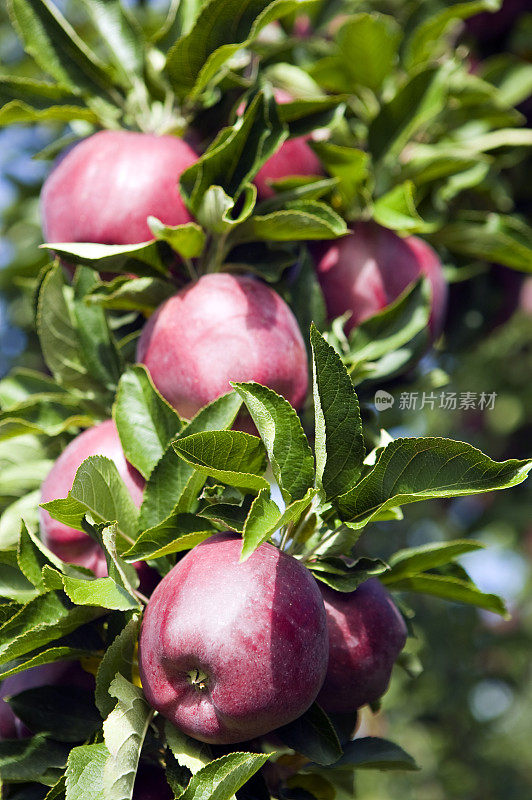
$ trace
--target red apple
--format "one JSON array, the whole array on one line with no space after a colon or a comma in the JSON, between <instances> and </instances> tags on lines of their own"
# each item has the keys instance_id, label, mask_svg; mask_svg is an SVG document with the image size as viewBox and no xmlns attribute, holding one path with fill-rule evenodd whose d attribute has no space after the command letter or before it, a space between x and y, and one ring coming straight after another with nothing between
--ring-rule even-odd
<instances>
[{"instance_id":1,"label":"red apple","mask_svg":"<svg viewBox=\"0 0 532 800\"><path fill-rule=\"evenodd\" d=\"M184 418L190 418L203 406L231 389L229 381L255 381L271 388L285 397L296 408L300 408L305 399L308 381L306 349L296 320L286 303L269 287L255 278L219 273L205 275L164 302L145 325L138 343L136 359L146 365L158 390Z\"/></svg>"},{"instance_id":2,"label":"red apple","mask_svg":"<svg viewBox=\"0 0 532 800\"><path fill-rule=\"evenodd\" d=\"M323 175L323 169L320 160L308 144L309 136L302 136L293 139L289 139L282 143L278 151L269 158L258 172L253 181L257 187L259 200L263 200L273 197L275 193L270 183L278 181L286 177L295 175L304 176ZM276 102L280 104L291 102L293 98L289 93L281 89L276 89L274 93Z\"/></svg>"},{"instance_id":3,"label":"red apple","mask_svg":"<svg viewBox=\"0 0 532 800\"><path fill-rule=\"evenodd\" d=\"M409 285L424 274L429 280L432 294L431 313L429 324L433 337L438 336L443 327L447 301L447 288L440 261L436 253L425 241L413 236L402 238L392 231L371 222L356 222L348 236L331 243L321 243L314 246L317 274L325 299L330 319L350 311L352 316L346 322L345 329L347 333L364 320L378 312L394 301Z\"/></svg>"},{"instance_id":4,"label":"red apple","mask_svg":"<svg viewBox=\"0 0 532 800\"><path fill-rule=\"evenodd\" d=\"M99 455L105 456L114 462L136 506L139 507L142 501L144 480L138 471L126 461L115 424L112 420L107 420L83 432L72 440L57 460L42 485L41 503L66 497L71 488L78 468L83 461L90 456ZM98 577L107 576L107 566L103 551L97 543L87 534L74 529L52 518L46 510L40 508L41 535L44 542L62 560L92 569ZM148 569L143 563L143 569Z\"/></svg>"},{"instance_id":5,"label":"red apple","mask_svg":"<svg viewBox=\"0 0 532 800\"><path fill-rule=\"evenodd\" d=\"M370 579L362 584L356 591L349 593L338 592L320 584L320 588L326 609L330 647L329 661L326 679L318 697L318 702L328 713L340 713L353 712L363 705L374 702L384 694L388 686L393 665L406 642L407 632L405 622L389 595L377 579Z\"/></svg>"},{"instance_id":6,"label":"red apple","mask_svg":"<svg viewBox=\"0 0 532 800\"><path fill-rule=\"evenodd\" d=\"M3 681L0 688L0 739L21 738L31 735L31 731L17 718L8 703L4 702L4 698L13 696L30 689L48 685L73 686L94 691L94 677L81 668L79 662L67 661L62 661L35 667L12 676Z\"/></svg>"},{"instance_id":7,"label":"red apple","mask_svg":"<svg viewBox=\"0 0 532 800\"><path fill-rule=\"evenodd\" d=\"M246 562L239 563L242 544L240 537L226 533L216 535L197 546L167 574L156 589L145 610L139 642L139 669L143 688L149 703L185 733L207 743L226 744L244 741L269 732L299 717L314 701L323 682L327 666L328 652L327 627L323 602L315 580L301 563L267 543L261 545Z\"/></svg>"},{"instance_id":8,"label":"red apple","mask_svg":"<svg viewBox=\"0 0 532 800\"><path fill-rule=\"evenodd\" d=\"M183 140L173 136L159 136L143 133L107 130L98 132L79 143L58 163L44 183L41 198L42 221L45 240L49 242L91 242L109 244L131 244L145 241L154 238L147 224L147 217L153 215L169 226L190 222L191 217L180 195L178 181L182 172L197 160L196 154Z\"/></svg>"}]
</instances>

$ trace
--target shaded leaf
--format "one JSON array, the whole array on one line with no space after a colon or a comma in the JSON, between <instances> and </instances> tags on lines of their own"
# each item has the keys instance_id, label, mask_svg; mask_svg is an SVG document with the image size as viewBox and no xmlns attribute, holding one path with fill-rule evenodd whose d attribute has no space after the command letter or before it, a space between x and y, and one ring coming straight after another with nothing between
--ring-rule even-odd
<instances>
[{"instance_id":1,"label":"shaded leaf","mask_svg":"<svg viewBox=\"0 0 532 800\"><path fill-rule=\"evenodd\" d=\"M272 390L259 384L250 382L231 384L242 398L260 434L266 448L275 478L287 503L301 499L314 484L314 458L297 414L289 402Z\"/></svg>"}]
</instances>

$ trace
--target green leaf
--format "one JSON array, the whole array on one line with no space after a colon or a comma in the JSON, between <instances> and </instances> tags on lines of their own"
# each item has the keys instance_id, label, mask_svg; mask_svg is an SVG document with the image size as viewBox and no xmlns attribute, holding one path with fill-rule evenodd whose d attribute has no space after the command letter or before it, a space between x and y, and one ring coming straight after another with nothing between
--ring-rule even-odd
<instances>
[{"instance_id":1,"label":"green leaf","mask_svg":"<svg viewBox=\"0 0 532 800\"><path fill-rule=\"evenodd\" d=\"M504 462L495 462L476 448L466 443L441 438L424 437L420 438L399 438L384 448L374 467L358 485L338 499L338 507L343 518L361 527L371 520L377 513L387 509L430 498L465 496L513 486L523 482L532 467L532 461L509 460Z\"/></svg>"},{"instance_id":2,"label":"green leaf","mask_svg":"<svg viewBox=\"0 0 532 800\"><path fill-rule=\"evenodd\" d=\"M309 562L307 566L312 572L315 578L336 591L352 593L363 583L370 578L383 575L389 571L389 565L380 559L361 558L351 564L346 564L344 559L332 556L328 558Z\"/></svg>"},{"instance_id":3,"label":"green leaf","mask_svg":"<svg viewBox=\"0 0 532 800\"><path fill-rule=\"evenodd\" d=\"M23 42L25 50L33 57L41 69L53 77L61 84L76 93L81 92L99 96L102 92L106 93L110 87L110 81L105 66L81 39L56 7L48 0L8 0L7 7L14 27Z\"/></svg>"},{"instance_id":4,"label":"green leaf","mask_svg":"<svg viewBox=\"0 0 532 800\"><path fill-rule=\"evenodd\" d=\"M327 715L315 702L306 713L291 723L276 730L276 734L284 744L316 763L324 766L336 763L342 754L342 749L335 730Z\"/></svg>"},{"instance_id":5,"label":"green leaf","mask_svg":"<svg viewBox=\"0 0 532 800\"><path fill-rule=\"evenodd\" d=\"M414 341L419 334L426 330L430 314L430 285L426 279L420 279L405 290L396 300L381 311L365 320L354 328L349 334L349 352L345 357L347 362L358 367L365 362L375 362L381 359L386 362L386 356ZM380 365L368 366L370 376Z\"/></svg>"},{"instance_id":6,"label":"green leaf","mask_svg":"<svg viewBox=\"0 0 532 800\"><path fill-rule=\"evenodd\" d=\"M500 7L500 0L473 0L473 2L466 2L456 3L435 12L417 26L409 37L405 48L404 61L406 67L409 71L420 64L438 59L445 50L446 42L444 38L445 34L451 32L458 22L485 11L497 11Z\"/></svg>"},{"instance_id":7,"label":"green leaf","mask_svg":"<svg viewBox=\"0 0 532 800\"><path fill-rule=\"evenodd\" d=\"M143 532L129 550L124 553L124 558L132 562L141 559L153 559L191 549L205 539L218 532L217 528L201 517L188 513L174 513L157 525Z\"/></svg>"},{"instance_id":8,"label":"green leaf","mask_svg":"<svg viewBox=\"0 0 532 800\"><path fill-rule=\"evenodd\" d=\"M485 80L496 86L499 92L499 97L509 106L516 106L525 101L532 93L532 65L508 53L501 53L484 60L481 66L481 77Z\"/></svg>"},{"instance_id":9,"label":"green leaf","mask_svg":"<svg viewBox=\"0 0 532 800\"><path fill-rule=\"evenodd\" d=\"M7 126L17 124L36 124L50 122L60 122L67 123L76 120L80 120L91 123L98 123L98 118L95 113L88 109L75 105L53 105L43 109L35 108L20 100L13 100L4 105L0 110L0 126Z\"/></svg>"},{"instance_id":10,"label":"green leaf","mask_svg":"<svg viewBox=\"0 0 532 800\"><path fill-rule=\"evenodd\" d=\"M434 227L429 223L425 223L417 211L415 200L415 186L412 181L408 180L403 183L399 184L374 202L373 211L373 217L378 223L387 228L408 234L430 231Z\"/></svg>"},{"instance_id":11,"label":"green leaf","mask_svg":"<svg viewBox=\"0 0 532 800\"><path fill-rule=\"evenodd\" d=\"M64 773L55 784L51 788L43 800L65 800L66 784L66 779Z\"/></svg>"},{"instance_id":12,"label":"green leaf","mask_svg":"<svg viewBox=\"0 0 532 800\"><path fill-rule=\"evenodd\" d=\"M199 516L208 519L213 520L219 524L224 526L239 533L243 533L244 528L252 503L255 498L251 495L247 495L241 502L237 504L226 502L213 503L200 511Z\"/></svg>"},{"instance_id":13,"label":"green leaf","mask_svg":"<svg viewBox=\"0 0 532 800\"><path fill-rule=\"evenodd\" d=\"M37 528L39 519L38 507L41 497L41 492L40 488L25 495L6 506L0 517L0 549L7 549L16 547L19 537L21 520L24 519L30 525ZM53 465L50 464L48 470ZM45 476L43 473L43 480Z\"/></svg>"},{"instance_id":14,"label":"green leaf","mask_svg":"<svg viewBox=\"0 0 532 800\"><path fill-rule=\"evenodd\" d=\"M175 293L175 286L158 279L149 277L131 279L127 276L119 276L110 282L98 283L85 298L86 303L100 306L107 309L134 311L149 315L163 302Z\"/></svg>"},{"instance_id":15,"label":"green leaf","mask_svg":"<svg viewBox=\"0 0 532 800\"><path fill-rule=\"evenodd\" d=\"M186 258L198 257L202 252L205 246L206 238L205 234L201 227L195 223L191 222L175 226L167 226L155 217L149 216L147 221L151 231L155 239L167 242L181 257Z\"/></svg>"},{"instance_id":16,"label":"green leaf","mask_svg":"<svg viewBox=\"0 0 532 800\"><path fill-rule=\"evenodd\" d=\"M177 413L157 391L145 367L141 365L134 365L122 374L113 408L113 418L116 424L126 459L147 479L154 467L159 462L171 441L179 432L183 424Z\"/></svg>"},{"instance_id":17,"label":"green leaf","mask_svg":"<svg viewBox=\"0 0 532 800\"><path fill-rule=\"evenodd\" d=\"M135 85L135 78L143 78L145 55L141 28L130 15L119 0L82 0L99 35L100 40L105 44L107 51L118 74L122 85L128 87Z\"/></svg>"},{"instance_id":18,"label":"green leaf","mask_svg":"<svg viewBox=\"0 0 532 800\"><path fill-rule=\"evenodd\" d=\"M170 273L167 263L169 261L166 243L154 240L137 244L118 245L111 245L96 243L46 243L40 247L50 250L70 263L85 265L99 272L105 272L133 274L138 277L168 277Z\"/></svg>"},{"instance_id":19,"label":"green leaf","mask_svg":"<svg viewBox=\"0 0 532 800\"><path fill-rule=\"evenodd\" d=\"M45 734L39 734L34 737L20 740L6 740L0 742L0 780L10 783L20 783L33 782L51 786L56 783L67 761L68 749L64 744L58 742L50 741Z\"/></svg>"},{"instance_id":20,"label":"green leaf","mask_svg":"<svg viewBox=\"0 0 532 800\"><path fill-rule=\"evenodd\" d=\"M348 234L348 229L344 220L326 204L319 201L306 200L299 202L289 202L285 204L285 208L268 214L251 216L238 230L237 236L240 241L265 240L274 241L288 241L333 239Z\"/></svg>"},{"instance_id":21,"label":"green leaf","mask_svg":"<svg viewBox=\"0 0 532 800\"><path fill-rule=\"evenodd\" d=\"M38 109L46 109L53 103L80 104L79 109L85 109L77 94L70 92L68 88L60 84L17 75L5 75L0 75L0 103L7 103L16 100L27 104Z\"/></svg>"},{"instance_id":22,"label":"green leaf","mask_svg":"<svg viewBox=\"0 0 532 800\"><path fill-rule=\"evenodd\" d=\"M431 67L415 74L397 92L393 98L381 106L380 110L369 126L368 141L370 152L376 160L385 157L391 161L396 158L410 139L444 110L448 91L448 74L452 65L448 63L439 68Z\"/></svg>"},{"instance_id":23,"label":"green leaf","mask_svg":"<svg viewBox=\"0 0 532 800\"><path fill-rule=\"evenodd\" d=\"M144 497L139 516L139 530L151 528L166 520L174 512L187 512L201 490L205 481L205 475L197 472L182 459L178 457L172 446L170 446L151 474L144 491ZM233 391L217 399L199 411L193 419L182 428L179 438L199 432L210 430L218 430L231 427L240 409L241 399Z\"/></svg>"},{"instance_id":24,"label":"green leaf","mask_svg":"<svg viewBox=\"0 0 532 800\"><path fill-rule=\"evenodd\" d=\"M91 744L74 748L69 752L66 773L66 800L85 800L89 797L93 800L107 800L107 796L104 791L103 771L110 754L104 744Z\"/></svg>"},{"instance_id":25,"label":"green leaf","mask_svg":"<svg viewBox=\"0 0 532 800\"><path fill-rule=\"evenodd\" d=\"M104 722L104 736L109 755L104 767L104 790L106 800L130 800L132 793L140 754L146 733L153 714L144 697L142 690L128 681L119 673L112 682L109 688L110 694L118 699L116 707Z\"/></svg>"},{"instance_id":26,"label":"green leaf","mask_svg":"<svg viewBox=\"0 0 532 800\"><path fill-rule=\"evenodd\" d=\"M180 765L190 770L193 775L195 774L212 760L211 748L207 744L194 739L188 736L175 727L167 720L165 723L165 732L166 740L174 756Z\"/></svg>"},{"instance_id":27,"label":"green leaf","mask_svg":"<svg viewBox=\"0 0 532 800\"><path fill-rule=\"evenodd\" d=\"M74 299L73 308L79 345L83 354L83 359L91 376L100 384L111 391L115 391L123 366L119 352L108 326L105 314L103 309L85 304L85 297L98 282L96 275L89 268L79 267L76 271L74 279Z\"/></svg>"},{"instance_id":28,"label":"green leaf","mask_svg":"<svg viewBox=\"0 0 532 800\"><path fill-rule=\"evenodd\" d=\"M195 216L202 214L201 219L205 225L207 209L202 205L206 194L210 187L220 187L228 198L236 199L267 159L271 156L286 137L286 133L278 117L276 105L271 94L267 96L260 91L253 99L243 114L232 127L224 128L205 152L194 164L182 173L180 180L181 191L189 208ZM229 210L223 197L221 207L219 197L215 206L218 210L217 214L222 218ZM207 216L211 218L213 214L212 208ZM247 195L247 206L251 197Z\"/></svg>"},{"instance_id":29,"label":"green leaf","mask_svg":"<svg viewBox=\"0 0 532 800\"><path fill-rule=\"evenodd\" d=\"M57 400L51 400L38 396L13 408L6 412L0 412L0 441L32 434L55 437L74 428L91 426L95 420L94 416L88 411L84 411L79 399L71 395ZM69 366L66 365L66 361L62 361L59 367L59 358L55 364L60 368L65 365L65 378L81 385L86 380L82 377L84 368L80 365L79 381L75 378L73 372L68 373ZM33 467L28 473L28 479L32 476ZM3 477L5 481L9 478L9 473Z\"/></svg>"},{"instance_id":30,"label":"green leaf","mask_svg":"<svg viewBox=\"0 0 532 800\"><path fill-rule=\"evenodd\" d=\"M268 490L262 490L253 502L243 528L243 543L240 561L245 561L263 542L268 540L278 529L287 524L298 519L309 506L316 494L316 490L310 489L303 498L292 503L285 508L284 512L281 512L278 506L269 496L269 487Z\"/></svg>"},{"instance_id":31,"label":"green leaf","mask_svg":"<svg viewBox=\"0 0 532 800\"><path fill-rule=\"evenodd\" d=\"M313 359L315 426L316 486L324 491L326 500L344 493L357 482L361 474L363 461L365 456L365 449L358 398L348 374L339 356L312 324L310 334Z\"/></svg>"},{"instance_id":32,"label":"green leaf","mask_svg":"<svg viewBox=\"0 0 532 800\"><path fill-rule=\"evenodd\" d=\"M107 649L100 663L96 676L95 701L102 718L106 718L112 711L116 704L109 692L110 687L113 681L118 674L122 675L126 680L131 680L133 664L139 629L139 617L131 618L122 630L114 639Z\"/></svg>"},{"instance_id":33,"label":"green leaf","mask_svg":"<svg viewBox=\"0 0 532 800\"><path fill-rule=\"evenodd\" d=\"M345 68L355 85L367 87L376 93L380 90L384 81L393 71L402 34L399 24L391 16L380 14L360 13L350 16L348 20L340 29L336 37Z\"/></svg>"},{"instance_id":34,"label":"green leaf","mask_svg":"<svg viewBox=\"0 0 532 800\"><path fill-rule=\"evenodd\" d=\"M52 685L32 688L26 690L9 699L9 704L16 716L34 733L45 733L57 741L70 742L78 742L88 739L101 728L102 721L90 692L75 686L63 686Z\"/></svg>"},{"instance_id":35,"label":"green leaf","mask_svg":"<svg viewBox=\"0 0 532 800\"><path fill-rule=\"evenodd\" d=\"M4 663L24 655L75 630L82 625L101 616L105 611L96 607L74 607L68 598L60 592L49 592L35 598L22 607L20 611L0 627L0 663Z\"/></svg>"},{"instance_id":36,"label":"green leaf","mask_svg":"<svg viewBox=\"0 0 532 800\"><path fill-rule=\"evenodd\" d=\"M446 575L440 575L427 573L404 577L395 579L391 577L389 585L385 577L382 581L397 591L409 591L426 594L457 603L467 604L490 611L507 619L510 617L503 601L499 596L482 592L475 585L468 581Z\"/></svg>"},{"instance_id":37,"label":"green leaf","mask_svg":"<svg viewBox=\"0 0 532 800\"><path fill-rule=\"evenodd\" d=\"M312 132L317 128L325 127L330 124L336 114L343 110L347 95L338 95L318 97L314 96L306 98L296 98L290 102L279 105L279 118L288 125L291 137L298 137Z\"/></svg>"},{"instance_id":38,"label":"green leaf","mask_svg":"<svg viewBox=\"0 0 532 800\"><path fill-rule=\"evenodd\" d=\"M85 522L85 527L99 543L105 555L109 576L132 597L136 599L135 593L135 589L139 584L139 578L137 573L135 567L127 563L118 552L117 547L117 541L119 534L116 522L106 527L102 527L94 528ZM122 545L121 551L125 548Z\"/></svg>"},{"instance_id":39,"label":"green leaf","mask_svg":"<svg viewBox=\"0 0 532 800\"><path fill-rule=\"evenodd\" d=\"M11 550L0 553L0 597L4 599L11 599L19 603L25 603L33 599L39 592L21 571L18 563L16 551ZM20 533L20 521L18 528Z\"/></svg>"},{"instance_id":40,"label":"green leaf","mask_svg":"<svg viewBox=\"0 0 532 800\"><path fill-rule=\"evenodd\" d=\"M523 221L517 217L492 213L486 215L482 213L481 217L474 215L464 219L449 223L434 235L435 241L442 243L452 251L466 256L500 264L527 272L532 272L532 229Z\"/></svg>"},{"instance_id":41,"label":"green leaf","mask_svg":"<svg viewBox=\"0 0 532 800\"><path fill-rule=\"evenodd\" d=\"M32 399L36 394L44 399L64 398L67 394L66 390L60 386L50 377L33 370L24 368L15 368L4 378L0 382L0 405L4 411L16 408L19 404Z\"/></svg>"},{"instance_id":42,"label":"green leaf","mask_svg":"<svg viewBox=\"0 0 532 800\"><path fill-rule=\"evenodd\" d=\"M196 471L186 462L178 457L171 445L166 452L156 466L150 476L146 485L138 522L138 527L141 531L154 530L154 536L159 537L158 529L159 525L164 525L161 536L166 537L166 523L173 525L170 518L176 510L188 512L193 500L201 490L206 479L206 475Z\"/></svg>"},{"instance_id":43,"label":"green leaf","mask_svg":"<svg viewBox=\"0 0 532 800\"><path fill-rule=\"evenodd\" d=\"M202 8L191 30L177 42L170 50L167 57L167 71L173 88L180 97L197 96L207 84L215 78L220 79L223 74L222 67L238 50L246 47L266 25L300 8L304 9L309 3L305 0L250 0L244 5L238 0L209 0Z\"/></svg>"},{"instance_id":44,"label":"green leaf","mask_svg":"<svg viewBox=\"0 0 532 800\"><path fill-rule=\"evenodd\" d=\"M172 444L176 453L195 469L232 486L253 490L269 489L269 483L263 476L266 466L266 451L262 442L258 437L238 431L210 431L182 437Z\"/></svg>"},{"instance_id":45,"label":"green leaf","mask_svg":"<svg viewBox=\"0 0 532 800\"><path fill-rule=\"evenodd\" d=\"M300 254L297 266L297 272L293 281L290 285L290 306L295 315L305 339L309 334L312 322L320 329L326 326L327 315L324 297L316 275L314 265L306 247Z\"/></svg>"},{"instance_id":46,"label":"green leaf","mask_svg":"<svg viewBox=\"0 0 532 800\"><path fill-rule=\"evenodd\" d=\"M66 285L61 267L57 264L48 271L42 282L38 296L37 315L37 329L45 362L59 383L83 391L90 391L93 387L80 346L75 322L72 311L72 303L67 300L70 290Z\"/></svg>"},{"instance_id":47,"label":"green leaf","mask_svg":"<svg viewBox=\"0 0 532 800\"><path fill-rule=\"evenodd\" d=\"M82 522L86 514L90 514L97 523L117 522L120 532L131 538L136 533L138 512L125 485L119 474L115 464L109 459L102 456L89 456L78 468L72 487L67 498L54 500L41 505L54 517L65 524L78 530L84 530Z\"/></svg>"},{"instance_id":48,"label":"green leaf","mask_svg":"<svg viewBox=\"0 0 532 800\"><path fill-rule=\"evenodd\" d=\"M62 590L78 606L99 606L106 609L126 611L140 609L140 602L111 577L98 578L94 579L88 578L79 578L62 574L46 565L43 569L44 582L47 589Z\"/></svg>"},{"instance_id":49,"label":"green leaf","mask_svg":"<svg viewBox=\"0 0 532 800\"><path fill-rule=\"evenodd\" d=\"M339 769L346 768L390 770L406 770L410 771L419 769L412 757L399 746L387 740L374 737L361 737L347 743L344 749L344 755L333 767Z\"/></svg>"},{"instance_id":50,"label":"green leaf","mask_svg":"<svg viewBox=\"0 0 532 800\"><path fill-rule=\"evenodd\" d=\"M247 752L234 752L215 760L203 767L193 775L186 789L180 797L180 800L230 800L233 796L266 762L269 758L269 754L259 754Z\"/></svg>"},{"instance_id":51,"label":"green leaf","mask_svg":"<svg viewBox=\"0 0 532 800\"><path fill-rule=\"evenodd\" d=\"M242 188L243 202L239 202L239 211L235 213L235 202L224 190L221 186L211 185L204 194L196 216L206 229L218 234L225 234L240 225L250 216L256 204L257 190L253 184L244 184Z\"/></svg>"},{"instance_id":52,"label":"green leaf","mask_svg":"<svg viewBox=\"0 0 532 800\"><path fill-rule=\"evenodd\" d=\"M268 388L252 382L231 384L242 398L258 430L266 448L275 478L287 503L303 498L314 483L314 458L306 437L296 412L287 400Z\"/></svg>"},{"instance_id":53,"label":"green leaf","mask_svg":"<svg viewBox=\"0 0 532 800\"><path fill-rule=\"evenodd\" d=\"M446 542L434 543L401 550L393 554L389 560L391 570L384 579L389 583L405 576L413 576L419 573L445 565L462 554L481 549L485 547L482 543L472 540L454 540Z\"/></svg>"},{"instance_id":54,"label":"green leaf","mask_svg":"<svg viewBox=\"0 0 532 800\"><path fill-rule=\"evenodd\" d=\"M40 591L45 591L45 588L42 575L42 569L46 566L53 568L56 567L61 568L62 564L60 560L52 554L32 532L28 530L24 521L19 526L20 534L18 543L17 560L21 571L26 578Z\"/></svg>"},{"instance_id":55,"label":"green leaf","mask_svg":"<svg viewBox=\"0 0 532 800\"><path fill-rule=\"evenodd\" d=\"M370 155L362 150L351 147L339 145L329 142L312 142L312 147L324 165L330 175L339 179L338 189L343 199L345 207L349 209L351 205L363 190L370 177Z\"/></svg>"},{"instance_id":56,"label":"green leaf","mask_svg":"<svg viewBox=\"0 0 532 800\"><path fill-rule=\"evenodd\" d=\"M38 666L69 660L79 660L85 658L98 657L98 651L95 644L91 640L86 648L79 647L75 647L68 645L54 646L46 648L39 652L26 654L21 658L16 660L16 666L0 669L0 677L2 681L11 676ZM69 637L65 637L58 641L68 641ZM84 635L87 629L82 629ZM81 644L77 638L76 643ZM8 663L7 667L12 666Z\"/></svg>"}]
</instances>

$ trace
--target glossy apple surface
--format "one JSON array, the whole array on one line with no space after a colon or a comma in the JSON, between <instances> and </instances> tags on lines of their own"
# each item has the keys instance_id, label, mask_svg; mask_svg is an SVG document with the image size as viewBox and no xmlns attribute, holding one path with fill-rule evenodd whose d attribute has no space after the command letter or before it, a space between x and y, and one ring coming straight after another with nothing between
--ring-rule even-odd
<instances>
[{"instance_id":1,"label":"glossy apple surface","mask_svg":"<svg viewBox=\"0 0 532 800\"><path fill-rule=\"evenodd\" d=\"M178 182L181 173L198 159L188 144L175 136L159 136L143 133L107 130L99 132L80 142L61 159L45 181L41 196L41 213L44 237L46 242L91 242L107 244L131 244L146 241L153 238L146 218L151 214L170 226L190 222L191 217L179 193Z\"/></svg>"},{"instance_id":2,"label":"glossy apple surface","mask_svg":"<svg viewBox=\"0 0 532 800\"><path fill-rule=\"evenodd\" d=\"M353 225L350 235L331 243L318 243L314 248L317 275L325 298L328 314L331 319L351 311L351 316L344 325L347 333L366 319L388 306L411 284L424 274L429 279L432 295L429 325L434 339L442 332L447 302L447 286L440 261L436 253L425 241L413 236L402 238L395 233L372 222L358 222Z\"/></svg>"},{"instance_id":3,"label":"glossy apple surface","mask_svg":"<svg viewBox=\"0 0 532 800\"><path fill-rule=\"evenodd\" d=\"M78 468L83 461L90 456L101 455L111 459L115 464L136 506L139 507L142 501L144 480L138 471L126 461L115 424L112 420L107 420L86 430L73 439L58 458L42 485L41 502L45 502L66 497L71 488ZM63 561L80 565L93 570L98 577L106 576L107 572L106 560L100 547L88 534L76 530L52 518L46 510L40 508L41 535L46 545Z\"/></svg>"},{"instance_id":4,"label":"glossy apple surface","mask_svg":"<svg viewBox=\"0 0 532 800\"><path fill-rule=\"evenodd\" d=\"M13 696L29 689L50 685L73 686L88 690L94 690L94 678L82 668L78 662L68 661L62 661L49 664L38 666L9 677L0 684L0 739L21 738L31 735L31 731L17 718L8 703L4 702L4 698Z\"/></svg>"},{"instance_id":5,"label":"glossy apple surface","mask_svg":"<svg viewBox=\"0 0 532 800\"><path fill-rule=\"evenodd\" d=\"M257 188L259 200L263 200L273 197L275 193L270 183L295 175L304 176L323 175L323 168L318 157L308 144L309 137L301 136L284 141L279 148L265 163L256 175L253 181ZM276 102L280 104L291 102L294 98L287 92L277 88L274 92Z\"/></svg>"},{"instance_id":6,"label":"glossy apple surface","mask_svg":"<svg viewBox=\"0 0 532 800\"><path fill-rule=\"evenodd\" d=\"M251 277L218 273L205 275L164 302L148 321L143 330L137 346L137 360L145 364L157 389L183 417L190 418L203 406L232 389L228 381L255 381L267 386L285 397L296 409L301 407L305 399L308 381L306 349L295 317L283 299L265 284Z\"/></svg>"},{"instance_id":7,"label":"glossy apple surface","mask_svg":"<svg viewBox=\"0 0 532 800\"><path fill-rule=\"evenodd\" d=\"M326 679L318 697L318 702L328 713L345 713L354 711L362 706L377 701L385 692L389 683L393 666L406 641L407 633L405 622L390 596L377 579L369 579L352 593L337 592L320 583L326 611L329 634L329 661Z\"/></svg>"},{"instance_id":8,"label":"glossy apple surface","mask_svg":"<svg viewBox=\"0 0 532 800\"><path fill-rule=\"evenodd\" d=\"M308 570L296 560L269 544L262 544L246 562L239 563L242 544L241 538L228 533L215 535L196 547L165 576L152 596L144 614L139 643L139 670L144 691L149 703L181 730L193 737L214 744L236 743L264 734L297 718L312 704L323 682L328 661L328 640L324 606L317 584Z\"/></svg>"}]
</instances>

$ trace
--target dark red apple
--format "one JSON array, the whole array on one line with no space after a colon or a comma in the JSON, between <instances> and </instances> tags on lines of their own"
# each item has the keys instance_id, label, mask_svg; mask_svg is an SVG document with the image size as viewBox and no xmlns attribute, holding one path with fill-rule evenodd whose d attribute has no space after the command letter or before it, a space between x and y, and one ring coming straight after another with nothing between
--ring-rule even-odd
<instances>
[{"instance_id":1,"label":"dark red apple","mask_svg":"<svg viewBox=\"0 0 532 800\"><path fill-rule=\"evenodd\" d=\"M349 235L332 243L319 243L314 246L317 274L325 298L329 318L335 318L349 311L351 315L344 326L347 332L394 301L409 285L423 275L429 279L432 293L431 314L429 324L433 337L437 337L443 328L447 299L447 286L440 261L434 250L425 242L417 237L411 236L402 239L394 232L371 222L356 222Z\"/></svg>"},{"instance_id":2,"label":"dark red apple","mask_svg":"<svg viewBox=\"0 0 532 800\"><path fill-rule=\"evenodd\" d=\"M44 237L47 242L91 242L107 244L131 244L145 241L154 238L147 224L147 217L152 215L169 225L179 225L190 221L191 217L180 195L178 181L182 172L197 160L196 154L183 140L173 136L159 136L143 133L107 130L98 132L79 143L58 163L44 183L41 198L41 209Z\"/></svg>"},{"instance_id":3,"label":"dark red apple","mask_svg":"<svg viewBox=\"0 0 532 800\"><path fill-rule=\"evenodd\" d=\"M94 677L81 668L79 662L67 661L62 661L35 667L12 676L2 682L0 688L0 739L21 738L31 735L31 731L17 718L8 703L4 702L4 698L13 696L29 689L50 685L73 686L88 690L94 691Z\"/></svg>"},{"instance_id":4,"label":"dark red apple","mask_svg":"<svg viewBox=\"0 0 532 800\"><path fill-rule=\"evenodd\" d=\"M244 741L269 732L303 714L316 698L326 673L328 654L327 627L323 602L315 580L301 563L269 544L262 544L247 561L239 563L242 541L235 534L216 534L196 547L168 573L156 589L145 610L139 642L139 667L142 684L148 702L181 730L197 739L214 744L226 744Z\"/></svg>"},{"instance_id":5,"label":"dark red apple","mask_svg":"<svg viewBox=\"0 0 532 800\"><path fill-rule=\"evenodd\" d=\"M407 633L405 622L390 596L377 579L370 579L362 584L356 591L349 593L338 592L320 584L320 588L326 609L330 648L327 675L323 686L318 697L318 702L328 713L342 713L353 712L362 706L376 701L385 693L390 680L392 668L406 641Z\"/></svg>"},{"instance_id":6,"label":"dark red apple","mask_svg":"<svg viewBox=\"0 0 532 800\"><path fill-rule=\"evenodd\" d=\"M296 319L283 299L265 284L251 277L218 273L205 275L164 302L148 321L143 330L137 346L137 359L146 365L158 390L184 418L190 418L203 406L231 389L229 381L255 381L271 388L282 395L296 408L300 408L305 399L308 384L306 350Z\"/></svg>"},{"instance_id":7,"label":"dark red apple","mask_svg":"<svg viewBox=\"0 0 532 800\"><path fill-rule=\"evenodd\" d=\"M308 144L308 135L286 140L274 154L269 158L258 172L253 181L257 187L259 199L263 200L273 197L275 193L271 185L272 182L278 181L286 177L295 175L304 176L323 175L323 169L320 160ZM291 102L293 98L289 93L281 89L276 89L274 93L276 102L280 104Z\"/></svg>"},{"instance_id":8,"label":"dark red apple","mask_svg":"<svg viewBox=\"0 0 532 800\"><path fill-rule=\"evenodd\" d=\"M66 497L71 488L78 468L85 459L93 455L101 455L113 460L136 506L139 507L142 501L144 480L140 473L126 461L115 424L112 420L107 420L83 432L71 441L57 460L42 485L41 502L45 502ZM92 569L98 577L107 576L107 566L103 551L99 546L88 534L76 530L52 518L46 510L40 508L41 535L44 542L63 561L83 566ZM142 561L143 569L150 569Z\"/></svg>"}]
</instances>

